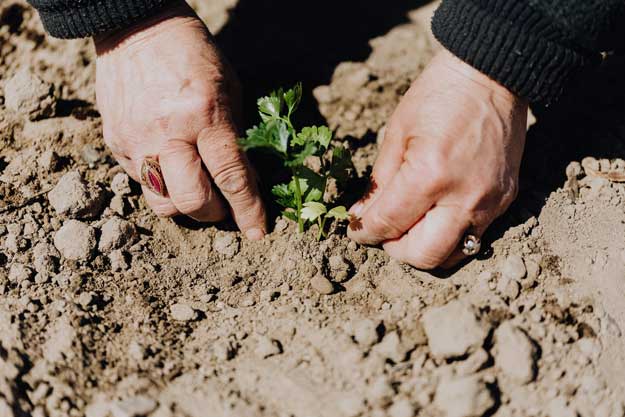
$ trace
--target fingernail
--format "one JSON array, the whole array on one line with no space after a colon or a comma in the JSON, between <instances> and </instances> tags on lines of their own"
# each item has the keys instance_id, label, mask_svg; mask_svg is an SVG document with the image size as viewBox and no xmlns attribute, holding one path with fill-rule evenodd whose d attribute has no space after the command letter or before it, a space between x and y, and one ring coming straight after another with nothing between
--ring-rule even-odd
<instances>
[{"instance_id":1,"label":"fingernail","mask_svg":"<svg viewBox=\"0 0 625 417\"><path fill-rule=\"evenodd\" d=\"M359 216L363 209L364 206L365 205L360 202L356 203L351 207L349 211L352 215L357 216Z\"/></svg>"},{"instance_id":2,"label":"fingernail","mask_svg":"<svg viewBox=\"0 0 625 417\"><path fill-rule=\"evenodd\" d=\"M245 232L247 238L254 241L261 240L265 236L265 232L262 229L258 228L252 228Z\"/></svg>"}]
</instances>

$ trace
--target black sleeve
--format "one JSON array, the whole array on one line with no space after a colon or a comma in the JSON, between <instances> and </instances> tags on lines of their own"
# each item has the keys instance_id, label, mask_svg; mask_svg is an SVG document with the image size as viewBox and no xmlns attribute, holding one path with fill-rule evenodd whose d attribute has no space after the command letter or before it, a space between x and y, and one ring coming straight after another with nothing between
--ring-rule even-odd
<instances>
[{"instance_id":1,"label":"black sleeve","mask_svg":"<svg viewBox=\"0 0 625 417\"><path fill-rule=\"evenodd\" d=\"M52 36L60 38L79 38L92 36L113 30L125 28L133 23L151 15L160 10L170 0L28 0L31 5L38 10L46 31Z\"/></svg>"},{"instance_id":2,"label":"black sleeve","mask_svg":"<svg viewBox=\"0 0 625 417\"><path fill-rule=\"evenodd\" d=\"M517 94L535 103L548 104L558 98L567 81L576 71L589 64L599 62L600 53L622 49L625 42L625 0L443 0L432 19L432 30L437 39L452 53Z\"/></svg>"}]
</instances>

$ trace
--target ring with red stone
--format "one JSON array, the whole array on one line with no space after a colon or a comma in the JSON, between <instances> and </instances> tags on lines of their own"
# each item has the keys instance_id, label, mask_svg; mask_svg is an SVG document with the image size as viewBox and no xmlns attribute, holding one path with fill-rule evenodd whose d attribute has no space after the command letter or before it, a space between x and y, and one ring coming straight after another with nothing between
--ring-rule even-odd
<instances>
[{"instance_id":1,"label":"ring with red stone","mask_svg":"<svg viewBox=\"0 0 625 417\"><path fill-rule=\"evenodd\" d=\"M154 193L164 197L167 195L166 187L159 163L153 158L148 157L143 160L141 167L141 183L144 185Z\"/></svg>"}]
</instances>

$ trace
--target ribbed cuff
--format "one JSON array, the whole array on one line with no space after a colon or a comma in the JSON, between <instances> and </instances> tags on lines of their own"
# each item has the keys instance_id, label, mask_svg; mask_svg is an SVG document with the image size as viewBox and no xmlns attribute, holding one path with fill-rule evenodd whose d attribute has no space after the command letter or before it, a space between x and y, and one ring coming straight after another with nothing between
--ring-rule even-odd
<instances>
[{"instance_id":1,"label":"ribbed cuff","mask_svg":"<svg viewBox=\"0 0 625 417\"><path fill-rule=\"evenodd\" d=\"M97 0L77 1L39 0L30 0L31 4L38 10L45 29L51 36L64 39L75 38L81 38L98 35L109 31L123 29L141 20L154 14L162 8L170 0Z\"/></svg>"},{"instance_id":2,"label":"ribbed cuff","mask_svg":"<svg viewBox=\"0 0 625 417\"><path fill-rule=\"evenodd\" d=\"M572 74L585 64L585 56L557 42L558 30L524 1L510 0L487 0L488 8L471 0L444 0L436 11L432 20L432 30L436 38L449 50L461 59L518 95L533 103L548 104L557 100L561 94L565 84Z\"/></svg>"}]
</instances>

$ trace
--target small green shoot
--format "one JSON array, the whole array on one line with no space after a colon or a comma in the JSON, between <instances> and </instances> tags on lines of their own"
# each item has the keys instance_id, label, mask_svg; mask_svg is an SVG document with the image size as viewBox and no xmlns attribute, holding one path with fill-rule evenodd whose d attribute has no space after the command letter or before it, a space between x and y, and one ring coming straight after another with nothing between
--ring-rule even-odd
<instances>
[{"instance_id":1,"label":"small green shoot","mask_svg":"<svg viewBox=\"0 0 625 417\"><path fill-rule=\"evenodd\" d=\"M267 151L279 157L292 174L291 180L287 183L275 185L271 190L278 204L284 208L283 215L297 223L299 232L304 232L306 225L315 223L319 226L318 240L326 236L326 219L346 220L350 217L345 207L338 206L328 210L324 197L329 178L334 178L338 184L344 184L348 179L353 166L349 152L345 147L332 145L332 131L326 126L317 126L305 127L298 131L294 126L291 118L301 101L302 91L301 83L286 91L281 89L259 99L257 103L262 123L246 131L246 137L238 141L243 150L258 149ZM316 158L320 169L314 171L305 165L312 158Z\"/></svg>"}]
</instances>

